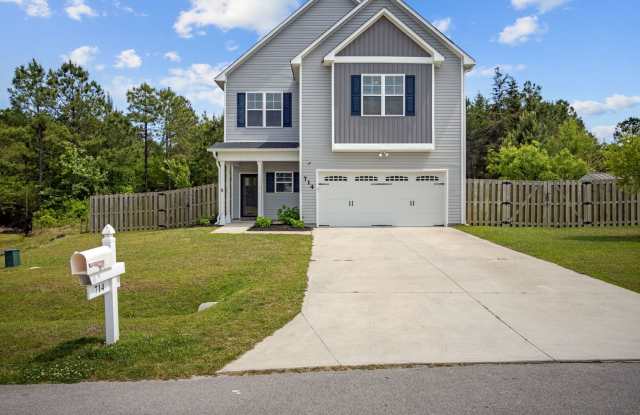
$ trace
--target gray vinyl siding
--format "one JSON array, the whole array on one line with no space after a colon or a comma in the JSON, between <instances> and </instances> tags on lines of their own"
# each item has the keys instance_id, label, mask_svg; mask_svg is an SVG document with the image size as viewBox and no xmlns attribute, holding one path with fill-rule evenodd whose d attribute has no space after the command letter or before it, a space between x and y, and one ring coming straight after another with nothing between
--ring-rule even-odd
<instances>
[{"instance_id":1,"label":"gray vinyl siding","mask_svg":"<svg viewBox=\"0 0 640 415\"><path fill-rule=\"evenodd\" d=\"M341 51L338 56L390 56L421 57L429 57L430 55L410 38L386 18L382 17L373 25Z\"/></svg>"},{"instance_id":2,"label":"gray vinyl siding","mask_svg":"<svg viewBox=\"0 0 640 415\"><path fill-rule=\"evenodd\" d=\"M225 141L299 141L299 104L298 83L293 77L290 61L301 51L357 5L353 0L319 0L266 44L245 62L228 75L225 87ZM237 128L237 92L292 92L292 128Z\"/></svg>"},{"instance_id":3,"label":"gray vinyl siding","mask_svg":"<svg viewBox=\"0 0 640 415\"><path fill-rule=\"evenodd\" d=\"M264 188L264 210L265 216L277 219L277 211L284 205L288 207L299 207L299 193L295 192L287 193L266 193L266 182ZM254 162L241 162L239 163L234 163L234 172L232 180L232 219L239 219L241 213L240 190L240 174L257 174L257 164ZM265 181L267 172L286 171L299 172L299 163L295 162L264 162Z\"/></svg>"},{"instance_id":4,"label":"gray vinyl siding","mask_svg":"<svg viewBox=\"0 0 640 415\"><path fill-rule=\"evenodd\" d=\"M385 143L404 144L431 143L431 121L432 115L431 102L432 82L431 77L432 65L420 64L335 64L334 82L335 94L335 142L342 144L376 144ZM400 117L367 117L351 115L351 75L360 75L363 74L400 74L416 76L416 116Z\"/></svg>"},{"instance_id":5,"label":"gray vinyl siding","mask_svg":"<svg viewBox=\"0 0 640 415\"><path fill-rule=\"evenodd\" d=\"M461 222L462 178L461 150L462 146L462 61L444 43L409 14L389 0L375 0L364 8L303 60L301 82L303 101L301 156L302 175L311 178L311 184L302 184L302 218L308 223L316 223L316 194L310 185L315 183L316 171L323 169L449 169L448 182L449 193L448 208L448 222L452 224ZM331 148L331 69L321 64L322 58L342 41L361 26L383 7L391 12L445 57L445 62L435 69L435 110L434 137L435 151L428 153L391 153L387 159L379 159L377 153L332 153Z\"/></svg>"}]
</instances>

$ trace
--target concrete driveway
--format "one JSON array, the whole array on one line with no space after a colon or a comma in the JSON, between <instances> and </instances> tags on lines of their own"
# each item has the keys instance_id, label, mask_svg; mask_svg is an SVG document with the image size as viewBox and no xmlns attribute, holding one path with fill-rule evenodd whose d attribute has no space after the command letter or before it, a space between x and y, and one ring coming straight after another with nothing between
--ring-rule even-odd
<instances>
[{"instance_id":1,"label":"concrete driveway","mask_svg":"<svg viewBox=\"0 0 640 415\"><path fill-rule=\"evenodd\" d=\"M226 372L275 369L384 364L543 361L640 360L640 295L488 242L450 228L368 228L364 229L319 229L314 231L313 255L309 270L309 285L301 313L291 322L222 370Z\"/></svg>"}]
</instances>

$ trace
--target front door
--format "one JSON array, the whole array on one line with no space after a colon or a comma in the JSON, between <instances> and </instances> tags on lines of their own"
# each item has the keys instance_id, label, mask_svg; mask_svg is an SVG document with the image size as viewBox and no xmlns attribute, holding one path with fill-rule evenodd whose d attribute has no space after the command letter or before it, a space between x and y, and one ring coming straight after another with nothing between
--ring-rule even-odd
<instances>
[{"instance_id":1,"label":"front door","mask_svg":"<svg viewBox=\"0 0 640 415\"><path fill-rule=\"evenodd\" d=\"M241 217L256 217L258 210L258 181L257 174L241 174Z\"/></svg>"}]
</instances>

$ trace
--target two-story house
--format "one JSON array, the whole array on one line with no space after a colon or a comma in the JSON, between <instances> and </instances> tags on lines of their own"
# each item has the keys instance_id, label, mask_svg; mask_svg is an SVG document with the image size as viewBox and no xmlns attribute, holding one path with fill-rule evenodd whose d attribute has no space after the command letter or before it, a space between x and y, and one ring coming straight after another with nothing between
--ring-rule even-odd
<instances>
[{"instance_id":1,"label":"two-story house","mask_svg":"<svg viewBox=\"0 0 640 415\"><path fill-rule=\"evenodd\" d=\"M210 147L219 169L219 224L257 216L274 216L280 206L299 207L304 223L317 226L434 226L464 223L465 183L465 73L476 64L471 57L401 0L310 0L216 77L216 82L225 92L225 140Z\"/></svg>"}]
</instances>

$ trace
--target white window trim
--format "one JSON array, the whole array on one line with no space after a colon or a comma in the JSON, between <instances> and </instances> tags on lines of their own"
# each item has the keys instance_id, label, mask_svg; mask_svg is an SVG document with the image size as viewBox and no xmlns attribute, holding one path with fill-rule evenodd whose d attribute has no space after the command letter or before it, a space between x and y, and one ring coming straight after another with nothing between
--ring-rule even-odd
<instances>
[{"instance_id":1,"label":"white window trim","mask_svg":"<svg viewBox=\"0 0 640 415\"><path fill-rule=\"evenodd\" d=\"M268 129L280 128L280 129L284 128L284 91L245 91L245 128L255 129L260 128L270 128ZM266 116L267 114L267 107L266 98L267 94L279 94L280 96L281 110L280 108L281 115L280 122L280 126L266 126L267 120ZM262 126L249 126L248 113L250 111L259 111L256 109L248 109L248 94L262 94Z\"/></svg>"},{"instance_id":2,"label":"white window trim","mask_svg":"<svg viewBox=\"0 0 640 415\"><path fill-rule=\"evenodd\" d=\"M294 193L295 182L294 173L293 171L277 171L275 172L274 173L274 193ZM290 174L291 176L291 180L290 182L286 181L279 182L285 184L290 183L291 185L291 191L278 191L278 174L284 174Z\"/></svg>"},{"instance_id":3,"label":"white window trim","mask_svg":"<svg viewBox=\"0 0 640 415\"><path fill-rule=\"evenodd\" d=\"M361 117L406 117L406 74L361 74ZM393 94L387 95L386 93L385 84L387 76L402 76L403 95ZM364 94L364 76L374 77L377 76L381 77L381 94L379 95ZM371 114L364 114L364 97L369 96L380 97L381 101L381 115ZM402 97L402 114L386 114L386 96L393 97Z\"/></svg>"}]
</instances>

